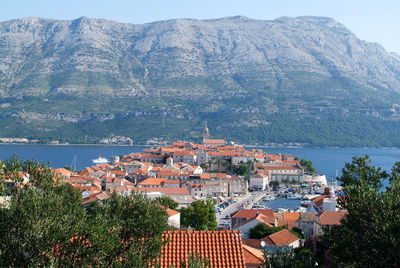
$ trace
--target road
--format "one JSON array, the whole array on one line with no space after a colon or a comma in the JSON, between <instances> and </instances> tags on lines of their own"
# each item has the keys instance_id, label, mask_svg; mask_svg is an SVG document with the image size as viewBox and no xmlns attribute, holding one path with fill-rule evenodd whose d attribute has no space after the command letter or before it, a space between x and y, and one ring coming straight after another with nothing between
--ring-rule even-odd
<instances>
[{"instance_id":1,"label":"road","mask_svg":"<svg viewBox=\"0 0 400 268\"><path fill-rule=\"evenodd\" d=\"M251 208L254 203L259 201L266 193L267 192L251 192L246 195L236 198L237 203L233 203L226 207L222 212L218 213L217 214L217 220L218 226L223 226L224 222L228 222L230 226L230 216L230 215L243 207L244 204L244 208ZM229 218L226 218L226 216L229 216Z\"/></svg>"}]
</instances>

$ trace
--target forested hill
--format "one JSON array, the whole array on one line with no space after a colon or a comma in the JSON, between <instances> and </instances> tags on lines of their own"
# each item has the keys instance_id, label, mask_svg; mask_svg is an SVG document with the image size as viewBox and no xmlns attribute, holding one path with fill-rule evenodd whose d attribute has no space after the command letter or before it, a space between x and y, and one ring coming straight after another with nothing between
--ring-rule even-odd
<instances>
[{"instance_id":1,"label":"forested hill","mask_svg":"<svg viewBox=\"0 0 400 268\"><path fill-rule=\"evenodd\" d=\"M400 146L400 56L386 51L380 45L360 40L341 24L332 19L323 17L283 17L269 22L238 16L211 20L180 19L136 25L83 17L70 21L30 18L0 22L0 136L12 136L63 139L76 142L93 141L112 134L133 137L135 142L151 137L186 138L199 139L204 120L209 123L212 135L246 143L285 142L301 142L319 146Z\"/></svg>"}]
</instances>

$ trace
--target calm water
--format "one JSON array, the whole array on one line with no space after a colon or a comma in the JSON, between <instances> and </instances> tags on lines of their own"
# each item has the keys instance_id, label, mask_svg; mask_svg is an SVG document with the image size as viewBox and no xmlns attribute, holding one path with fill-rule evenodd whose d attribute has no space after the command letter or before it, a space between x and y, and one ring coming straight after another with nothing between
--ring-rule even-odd
<instances>
[{"instance_id":1,"label":"calm water","mask_svg":"<svg viewBox=\"0 0 400 268\"><path fill-rule=\"evenodd\" d=\"M94 145L90 146L74 145L0 145L0 160L8 159L12 154L16 153L22 159L36 159L42 161L50 161L50 165L55 168L67 166L70 166L75 155L77 159L77 169L82 169L86 166L92 165L91 160L100 156L108 158L110 161L112 155L122 155L134 152L140 152L144 148L148 148L141 146L106 146ZM265 152L274 153L291 154L300 158L305 158L311 160L319 173L324 174L329 178L335 175L337 170L340 175L345 162L351 162L352 156L360 156L369 155L375 166L380 166L386 170L390 171L391 167L396 161L400 161L400 149L376 149L354 148L262 148Z\"/></svg>"},{"instance_id":2,"label":"calm water","mask_svg":"<svg viewBox=\"0 0 400 268\"><path fill-rule=\"evenodd\" d=\"M274 210L276 210L279 208L286 208L295 209L299 207L302 201L300 200L294 200L288 199L281 197L277 197L276 200L270 201L260 201L261 204L265 206Z\"/></svg>"},{"instance_id":3,"label":"calm water","mask_svg":"<svg viewBox=\"0 0 400 268\"><path fill-rule=\"evenodd\" d=\"M0 159L8 159L13 154L17 154L22 159L35 159L41 161L50 162L50 166L57 168L67 166L71 166L76 155L76 167L78 171L85 167L93 165L92 160L97 158L100 156L105 157L109 160L111 160L111 156L128 154L134 152L140 152L144 149L149 147L135 146L115 146L87 145L0 145Z\"/></svg>"}]
</instances>

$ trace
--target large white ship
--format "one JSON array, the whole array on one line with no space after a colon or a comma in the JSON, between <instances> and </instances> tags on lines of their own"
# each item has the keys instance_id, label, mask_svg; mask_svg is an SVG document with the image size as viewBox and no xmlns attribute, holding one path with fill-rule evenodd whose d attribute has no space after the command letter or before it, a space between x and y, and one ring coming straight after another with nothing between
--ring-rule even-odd
<instances>
[{"instance_id":1,"label":"large white ship","mask_svg":"<svg viewBox=\"0 0 400 268\"><path fill-rule=\"evenodd\" d=\"M108 158L106 158L99 156L99 158L95 159L92 160L93 163L98 164L104 164L110 162L106 159Z\"/></svg>"}]
</instances>

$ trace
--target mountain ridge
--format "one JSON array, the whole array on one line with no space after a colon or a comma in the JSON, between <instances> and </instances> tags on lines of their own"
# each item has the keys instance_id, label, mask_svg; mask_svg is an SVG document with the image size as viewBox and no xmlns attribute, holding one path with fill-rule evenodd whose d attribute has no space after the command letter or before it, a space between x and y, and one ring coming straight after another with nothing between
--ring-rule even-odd
<instances>
[{"instance_id":1,"label":"mountain ridge","mask_svg":"<svg viewBox=\"0 0 400 268\"><path fill-rule=\"evenodd\" d=\"M61 131L65 124L94 121L104 125L103 134L126 132L116 124L121 120L136 121L154 120L161 115L164 121L183 120L186 130L180 133L163 122L162 132L173 132L174 137L200 136L202 122L206 120L216 127L216 135L228 135L242 129L246 134L260 131L252 140L271 141L266 131L283 131L277 121L279 116L288 116L288 120L310 120L317 123L320 117L340 117L346 120L353 116L361 116L363 120L375 120L397 122L400 114L400 56L386 51L381 45L360 40L342 24L331 18L307 16L295 17L281 17L274 20L256 20L241 16L235 16L209 20L177 19L139 24L129 24L106 20L81 17L74 20L58 20L29 17L0 23L0 117L0 121L15 119L21 124L29 122L28 127L37 137L49 137ZM71 131L80 136L92 135L93 129L81 129L80 125L70 125ZM0 131L0 136L18 133L16 126ZM302 138L298 135L292 139L309 141L308 133ZM44 132L39 122L51 124ZM344 136L348 135L342 127L338 127ZM117 126L112 131L108 124ZM219 124L217 117L225 118ZM144 134L137 135L140 140ZM281 139L276 135L274 141Z\"/></svg>"}]
</instances>

